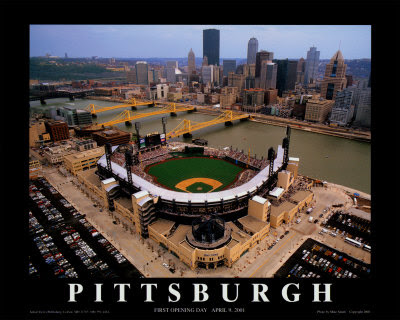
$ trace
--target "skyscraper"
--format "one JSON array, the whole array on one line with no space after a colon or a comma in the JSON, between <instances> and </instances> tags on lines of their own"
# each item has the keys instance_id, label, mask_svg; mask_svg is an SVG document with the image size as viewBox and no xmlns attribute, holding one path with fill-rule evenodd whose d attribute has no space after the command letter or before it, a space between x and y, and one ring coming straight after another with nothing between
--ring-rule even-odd
<instances>
[{"instance_id":1,"label":"skyscraper","mask_svg":"<svg viewBox=\"0 0 400 320\"><path fill-rule=\"evenodd\" d=\"M301 57L298 62L297 65L297 76L296 83L304 83L305 64L305 62L304 58Z\"/></svg>"},{"instance_id":2,"label":"skyscraper","mask_svg":"<svg viewBox=\"0 0 400 320\"><path fill-rule=\"evenodd\" d=\"M253 37L248 41L247 60L247 64L255 64L256 62L256 55L258 51L258 41L257 39Z\"/></svg>"},{"instance_id":3,"label":"skyscraper","mask_svg":"<svg viewBox=\"0 0 400 320\"><path fill-rule=\"evenodd\" d=\"M235 72L236 70L236 60L223 60L223 76L228 76L228 73L231 72Z\"/></svg>"},{"instance_id":4,"label":"skyscraper","mask_svg":"<svg viewBox=\"0 0 400 320\"><path fill-rule=\"evenodd\" d=\"M337 92L335 102L331 112L330 121L331 123L335 123L339 125L346 125L350 121L353 116L354 110L354 105L352 105L353 91L345 89Z\"/></svg>"},{"instance_id":5,"label":"skyscraper","mask_svg":"<svg viewBox=\"0 0 400 320\"><path fill-rule=\"evenodd\" d=\"M172 61L166 61L166 67L169 68L178 68L178 61L174 61L176 60Z\"/></svg>"},{"instance_id":6,"label":"skyscraper","mask_svg":"<svg viewBox=\"0 0 400 320\"><path fill-rule=\"evenodd\" d=\"M219 66L220 50L220 31L216 29L207 29L203 30L203 57L207 56L209 65L215 65Z\"/></svg>"},{"instance_id":7,"label":"skyscraper","mask_svg":"<svg viewBox=\"0 0 400 320\"><path fill-rule=\"evenodd\" d=\"M289 61L288 62L288 68L287 79L286 83L285 90L294 90L297 78L297 73L298 61L295 61L291 60Z\"/></svg>"},{"instance_id":8,"label":"skyscraper","mask_svg":"<svg viewBox=\"0 0 400 320\"><path fill-rule=\"evenodd\" d=\"M136 78L137 84L149 85L148 72L148 65L146 61L137 61L135 66L136 74Z\"/></svg>"},{"instance_id":9,"label":"skyscraper","mask_svg":"<svg viewBox=\"0 0 400 320\"><path fill-rule=\"evenodd\" d=\"M304 84L307 85L312 81L316 82L315 81L317 74L318 67L319 63L320 51L315 50L318 49L315 47L311 47L309 51L307 52L307 56L306 60L305 69Z\"/></svg>"},{"instance_id":10,"label":"skyscraper","mask_svg":"<svg viewBox=\"0 0 400 320\"><path fill-rule=\"evenodd\" d=\"M213 65L208 65L210 66L203 66L202 69L202 80L203 84L207 84L208 83L213 84L214 80L214 74Z\"/></svg>"},{"instance_id":11,"label":"skyscraper","mask_svg":"<svg viewBox=\"0 0 400 320\"><path fill-rule=\"evenodd\" d=\"M278 90L278 96L282 97L283 92L287 90L294 90L296 81L297 73L297 61L288 60L287 58L283 60L273 60L273 62L277 64L277 74L276 87Z\"/></svg>"},{"instance_id":12,"label":"skyscraper","mask_svg":"<svg viewBox=\"0 0 400 320\"><path fill-rule=\"evenodd\" d=\"M282 98L282 92L286 89L286 85L288 69L288 59L280 60L274 59L273 62L277 64L277 72L276 89L278 89L278 96Z\"/></svg>"},{"instance_id":13,"label":"skyscraper","mask_svg":"<svg viewBox=\"0 0 400 320\"><path fill-rule=\"evenodd\" d=\"M366 87L368 88L360 89L360 91L357 110L354 123L357 125L364 127L370 127L371 125L371 87Z\"/></svg>"},{"instance_id":14,"label":"skyscraper","mask_svg":"<svg viewBox=\"0 0 400 320\"><path fill-rule=\"evenodd\" d=\"M259 83L259 87L263 89L270 89L270 88L274 89L276 88L277 78L277 64L273 63L268 60L263 60L265 61L262 61L261 71ZM256 83L257 88L258 87L258 83Z\"/></svg>"},{"instance_id":15,"label":"skyscraper","mask_svg":"<svg viewBox=\"0 0 400 320\"><path fill-rule=\"evenodd\" d=\"M196 70L195 63L195 57L194 53L191 48L190 51L188 55L188 74L191 75Z\"/></svg>"},{"instance_id":16,"label":"skyscraper","mask_svg":"<svg viewBox=\"0 0 400 320\"><path fill-rule=\"evenodd\" d=\"M256 59L255 74L255 78L260 77L261 71L261 67L262 61L266 60L267 61L271 61L272 63L273 57L273 52L270 52L262 50L262 51L256 53Z\"/></svg>"},{"instance_id":17,"label":"skyscraper","mask_svg":"<svg viewBox=\"0 0 400 320\"><path fill-rule=\"evenodd\" d=\"M176 68L172 67L168 67L164 70L166 70L166 76L167 82L171 83L175 83L176 81Z\"/></svg>"},{"instance_id":18,"label":"skyscraper","mask_svg":"<svg viewBox=\"0 0 400 320\"><path fill-rule=\"evenodd\" d=\"M344 62L343 56L340 50L338 50L331 59L327 65L325 70L325 74L321 84L321 97L330 100L335 100L337 92L343 90L346 86L346 77L345 77L347 66Z\"/></svg>"}]
</instances>

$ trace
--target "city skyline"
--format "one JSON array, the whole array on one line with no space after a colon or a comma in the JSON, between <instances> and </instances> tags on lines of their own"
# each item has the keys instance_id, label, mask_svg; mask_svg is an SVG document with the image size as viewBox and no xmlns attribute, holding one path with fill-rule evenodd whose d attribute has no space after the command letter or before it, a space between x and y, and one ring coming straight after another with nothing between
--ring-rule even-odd
<instances>
[{"instance_id":1,"label":"city skyline","mask_svg":"<svg viewBox=\"0 0 400 320\"><path fill-rule=\"evenodd\" d=\"M297 26L291 25L275 26L265 25L30 25L30 56L43 56L47 53L55 56L64 57L66 52L70 58L97 56L107 58L111 57L120 58L168 58L187 57L191 47L196 57L202 56L203 30L213 28L220 30L220 58L233 58L246 59L249 38L255 37L259 44L258 51L264 50L274 52L274 56L279 59L297 59L306 57L308 49L314 45L321 53L320 59L329 59L339 48L347 59L371 58L371 25L305 25Z\"/></svg>"}]
</instances>

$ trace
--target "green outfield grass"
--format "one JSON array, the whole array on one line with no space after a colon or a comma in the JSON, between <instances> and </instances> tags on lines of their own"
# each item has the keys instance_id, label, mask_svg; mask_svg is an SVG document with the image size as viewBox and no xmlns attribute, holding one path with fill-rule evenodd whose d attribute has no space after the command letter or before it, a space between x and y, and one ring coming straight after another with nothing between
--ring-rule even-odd
<instances>
[{"instance_id":1,"label":"green outfield grass","mask_svg":"<svg viewBox=\"0 0 400 320\"><path fill-rule=\"evenodd\" d=\"M156 178L158 183L159 184L175 191L181 192L183 191L174 187L183 180L194 178L208 178L216 180L222 183L222 185L213 191L221 191L227 186L235 181L237 176L244 169L227 161L213 158L201 157L196 157L194 158L179 158L152 165L146 168L146 172ZM196 183L188 187L188 191L200 193L206 192L212 189L206 184ZM203 190L196 190L201 186Z\"/></svg>"}]
</instances>

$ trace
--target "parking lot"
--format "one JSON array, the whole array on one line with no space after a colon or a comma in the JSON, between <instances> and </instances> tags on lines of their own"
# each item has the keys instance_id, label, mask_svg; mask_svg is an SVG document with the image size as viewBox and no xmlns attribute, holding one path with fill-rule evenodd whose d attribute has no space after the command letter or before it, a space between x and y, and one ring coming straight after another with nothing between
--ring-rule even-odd
<instances>
[{"instance_id":1,"label":"parking lot","mask_svg":"<svg viewBox=\"0 0 400 320\"><path fill-rule=\"evenodd\" d=\"M329 219L323 224L328 227L336 233L339 234L343 234L347 237L353 238L357 241L364 244L370 245L370 241L371 231L370 227L371 225L370 221L351 214L347 213L342 210L338 210L333 212Z\"/></svg>"},{"instance_id":2,"label":"parking lot","mask_svg":"<svg viewBox=\"0 0 400 320\"><path fill-rule=\"evenodd\" d=\"M293 277L300 278L368 278L370 275L370 265L353 257L352 257L345 253L334 249L313 239L309 238L298 248L275 274L275 278L289 278Z\"/></svg>"},{"instance_id":3,"label":"parking lot","mask_svg":"<svg viewBox=\"0 0 400 320\"><path fill-rule=\"evenodd\" d=\"M79 212L50 185L46 179L40 178L30 183L29 191L29 205L30 209L29 216L29 233L32 239L30 249L30 266L29 273L33 276L40 276L52 278L82 278L92 277L104 279L122 277L137 278L141 277L141 273L105 238L86 220L84 215Z\"/></svg>"}]
</instances>

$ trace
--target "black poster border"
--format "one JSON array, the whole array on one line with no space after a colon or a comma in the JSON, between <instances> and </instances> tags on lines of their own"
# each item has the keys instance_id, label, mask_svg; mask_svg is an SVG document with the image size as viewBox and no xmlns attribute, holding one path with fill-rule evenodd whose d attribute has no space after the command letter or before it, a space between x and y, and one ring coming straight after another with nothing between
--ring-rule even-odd
<instances>
[{"instance_id":1,"label":"black poster border","mask_svg":"<svg viewBox=\"0 0 400 320\"><path fill-rule=\"evenodd\" d=\"M1 234L3 247L1 270L4 298L1 302L1 316L5 319L140 319L173 317L177 318L294 319L327 318L348 319L394 319L400 315L395 309L399 296L390 292L390 288L398 286L398 278L393 250L398 242L395 223L399 221L395 205L389 198L395 199L395 154L396 140L394 119L387 116L387 110L393 107L395 92L388 85L396 83L391 63L396 64L395 50L391 50L396 32L395 7L391 1L379 4L338 1L333 5L307 1L299 5L289 1L284 5L280 3L243 2L233 6L236 15L215 19L211 13L202 20L201 14L209 11L222 12L228 2L217 5L204 2L184 9L178 2L145 4L119 3L49 2L43 1L32 4L6 1L2 6L12 19L13 23L3 22L3 33L8 44L3 64L6 68L3 77L5 83L2 92L6 99L3 108L3 137L1 144L3 221ZM68 303L68 281L31 280L27 275L27 260L24 254L27 241L27 223L21 214L27 210L28 130L29 24L118 24L147 23L156 21L139 16L142 9L152 13L156 9L166 15L179 8L187 15L178 21L183 24L230 24L234 23L255 24L366 24L372 25L372 133L372 201L374 240L372 256L372 279L332 280L332 303L312 303L312 282L302 279L294 281L300 285L301 301L297 303L284 302L280 291L289 281L282 279L143 279L137 282L127 281L133 289L127 303L117 302L112 283L104 281L104 304L93 303L93 283L89 281L77 281L86 287L77 305ZM240 283L240 302L230 304L222 301L221 288L225 282L232 289L235 283ZM251 302L252 282L268 284L270 302ZM209 288L210 299L204 303L192 303L193 294L193 283L206 283ZM162 302L145 302L140 284L157 283L159 292L157 296ZM180 282L182 301L177 303L168 302L168 285ZM208 312L158 312L153 308L207 308ZM120 12L133 12L132 19L113 15L108 8L119 8ZM214 308L245 308L243 312L210 312ZM370 310L370 312L349 314L348 310ZM246 12L251 13L251 18L237 18ZM165 17L156 22L168 24ZM335 15L335 19L327 17L329 12ZM341 19L336 16L339 11L343 12ZM340 310L346 310L348 314L339 314ZM58 310L65 313L51 313Z\"/></svg>"}]
</instances>

